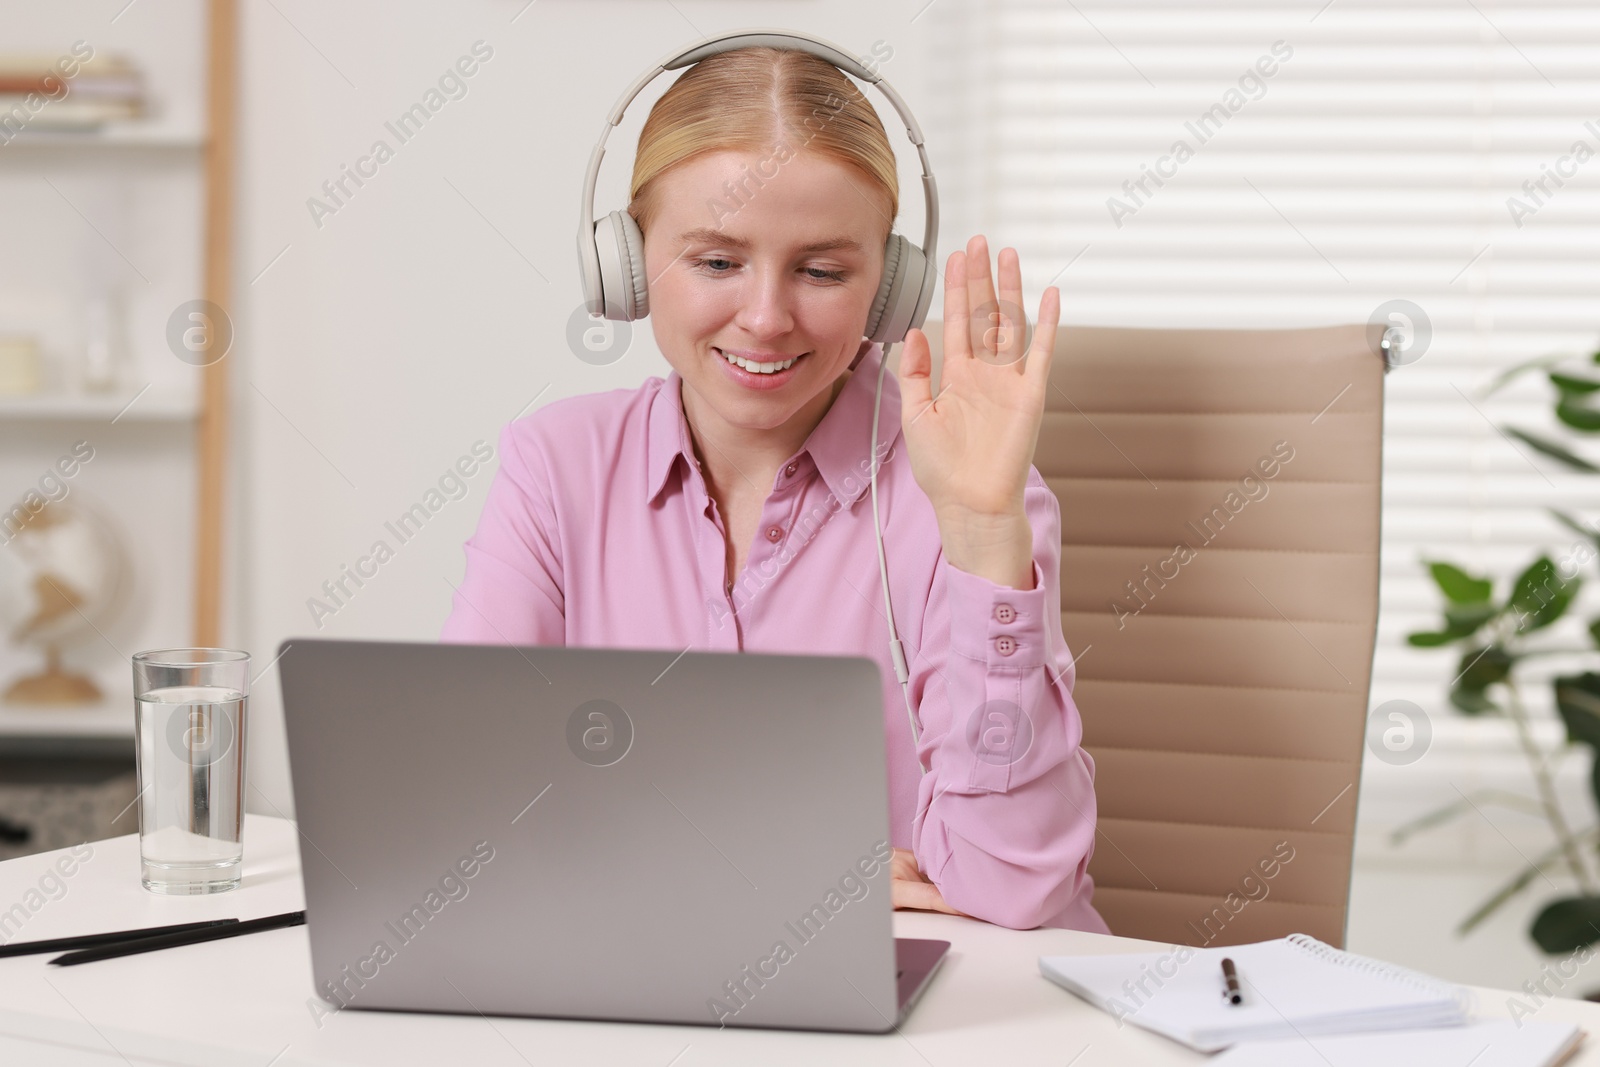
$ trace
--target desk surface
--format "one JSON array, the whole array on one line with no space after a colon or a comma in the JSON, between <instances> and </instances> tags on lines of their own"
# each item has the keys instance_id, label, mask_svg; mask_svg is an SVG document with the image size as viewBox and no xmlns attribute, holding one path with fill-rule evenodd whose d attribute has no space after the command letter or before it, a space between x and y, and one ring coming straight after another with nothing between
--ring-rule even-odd
<instances>
[{"instance_id":1,"label":"desk surface","mask_svg":"<svg viewBox=\"0 0 1600 1067\"><path fill-rule=\"evenodd\" d=\"M1163 947L1142 941L1055 929L1016 931L954 916L899 910L894 917L896 935L950 940L952 952L899 1033L880 1036L347 1010L318 1019L311 1009L310 955L304 926L70 968L47 967L48 954L0 960L0 1062L47 1063L43 1044L17 1044L16 1038L53 1045L50 1062L86 1062L73 1048L103 1053L108 1064L141 1059L200 1067L290 1067L309 1064L620 1063L683 1067L713 1064L929 1064L1006 1063L1179 1065L1204 1063L1207 1057L1130 1025L1123 1026L1040 976L1038 955L1149 951ZM0 862L0 937L25 940L228 916L251 918L304 907L294 823L252 814L246 818L243 883L236 891L209 897L168 898L145 892L138 884L137 837L130 835L94 843L81 864L57 884L48 873L66 850ZM1600 1005L1558 999L1547 1002L1536 1018L1576 1022L1594 1034L1571 1064L1600 1067ZM1479 1016L1506 1017L1509 991L1478 989Z\"/></svg>"}]
</instances>

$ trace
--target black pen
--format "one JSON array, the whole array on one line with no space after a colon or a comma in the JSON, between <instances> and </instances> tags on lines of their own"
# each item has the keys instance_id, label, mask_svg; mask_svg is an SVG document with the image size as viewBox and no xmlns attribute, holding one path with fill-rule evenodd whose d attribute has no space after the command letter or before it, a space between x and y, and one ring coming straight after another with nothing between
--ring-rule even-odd
<instances>
[{"instance_id":1,"label":"black pen","mask_svg":"<svg viewBox=\"0 0 1600 1067\"><path fill-rule=\"evenodd\" d=\"M49 961L53 965L67 966L247 934L267 930L300 925L305 922L305 912L301 910L204 929L185 932L162 934L64 954Z\"/></svg>"},{"instance_id":2,"label":"black pen","mask_svg":"<svg viewBox=\"0 0 1600 1067\"><path fill-rule=\"evenodd\" d=\"M171 933L179 933L238 923L238 918L221 919L108 932L0 945L0 958L24 955L44 952L94 948Z\"/></svg>"},{"instance_id":3,"label":"black pen","mask_svg":"<svg viewBox=\"0 0 1600 1067\"><path fill-rule=\"evenodd\" d=\"M1225 983L1224 997L1233 1005L1239 1005L1243 1002L1240 984L1235 966L1231 958L1222 958L1221 965Z\"/></svg>"}]
</instances>

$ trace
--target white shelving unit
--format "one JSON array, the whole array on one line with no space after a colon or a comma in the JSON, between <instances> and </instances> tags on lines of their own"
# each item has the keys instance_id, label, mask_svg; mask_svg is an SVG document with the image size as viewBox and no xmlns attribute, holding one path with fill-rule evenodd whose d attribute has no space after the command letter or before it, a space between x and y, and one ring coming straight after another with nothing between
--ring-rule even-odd
<instances>
[{"instance_id":1,"label":"white shelving unit","mask_svg":"<svg viewBox=\"0 0 1600 1067\"><path fill-rule=\"evenodd\" d=\"M171 121L114 123L95 131L24 129L4 145L7 152L34 150L47 151L67 149L105 150L134 149L158 149L197 152L206 146L206 138L191 127L179 126Z\"/></svg>"},{"instance_id":2,"label":"white shelving unit","mask_svg":"<svg viewBox=\"0 0 1600 1067\"><path fill-rule=\"evenodd\" d=\"M114 695L114 689L100 704L70 708L38 707L9 704L0 709L0 735L16 738L91 738L111 740L131 740L134 726L131 694Z\"/></svg>"},{"instance_id":3,"label":"white shelving unit","mask_svg":"<svg viewBox=\"0 0 1600 1067\"><path fill-rule=\"evenodd\" d=\"M187 422L199 417L198 399L192 391L153 388L123 393L93 394L50 392L18 396L0 396L0 420L41 420L101 422L118 421L168 421Z\"/></svg>"},{"instance_id":4,"label":"white shelving unit","mask_svg":"<svg viewBox=\"0 0 1600 1067\"><path fill-rule=\"evenodd\" d=\"M168 319L186 302L208 296L208 169L213 163L206 126L214 6L203 0L177 0L129 12L114 24L81 25L83 13L53 5L18 5L6 11L5 51L58 55L92 32L95 53L126 57L143 71L151 117L82 130L25 129L0 145L0 331L35 335L48 365L44 392L0 396L0 514L11 508L81 441L93 446L94 458L64 482L67 508L79 498L113 521L130 558L132 585L118 611L84 629L83 640L61 649L64 667L92 678L106 696L96 705L40 708L0 701L0 758L124 755L132 766L133 711L128 657L141 649L189 644L194 638L198 491L205 372L168 351ZM79 387L88 301L110 293L121 310L122 355L116 385L99 393ZM40 651L0 640L0 689L43 666Z\"/></svg>"}]
</instances>

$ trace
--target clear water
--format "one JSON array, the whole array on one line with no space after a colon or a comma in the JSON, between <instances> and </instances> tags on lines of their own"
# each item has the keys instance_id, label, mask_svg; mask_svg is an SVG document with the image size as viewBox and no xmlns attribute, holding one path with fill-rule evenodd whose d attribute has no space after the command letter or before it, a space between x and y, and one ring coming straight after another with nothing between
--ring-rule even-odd
<instances>
[{"instance_id":1,"label":"clear water","mask_svg":"<svg viewBox=\"0 0 1600 1067\"><path fill-rule=\"evenodd\" d=\"M212 686L175 686L151 690L136 699L136 719L141 853L144 885L155 892L186 894L218 892L238 887L241 867L246 699L238 690Z\"/></svg>"}]
</instances>

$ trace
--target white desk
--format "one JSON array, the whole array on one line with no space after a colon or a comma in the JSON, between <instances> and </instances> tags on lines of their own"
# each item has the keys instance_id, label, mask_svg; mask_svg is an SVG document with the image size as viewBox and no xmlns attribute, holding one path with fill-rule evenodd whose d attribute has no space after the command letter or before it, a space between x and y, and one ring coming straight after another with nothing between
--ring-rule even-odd
<instances>
[{"instance_id":1,"label":"white desk","mask_svg":"<svg viewBox=\"0 0 1600 1067\"><path fill-rule=\"evenodd\" d=\"M47 967L48 954L0 960L0 1036L0 1064L158 1062L213 1067L290 1067L299 1063L384 1065L613 1063L681 1067L715 1064L900 1064L916 1067L974 1064L1166 1065L1204 1063L1206 1057L1112 1018L1056 987L1038 973L1038 955L1152 950L1152 943L1063 930L1016 931L954 916L896 911L897 935L949 939L952 951L900 1033L879 1036L346 1010L317 1022L310 1009L310 957L304 926L68 968ZM252 918L304 907L293 822L253 815L246 819L243 884L239 890L210 897L168 898L145 892L138 884L137 838L131 835L101 841L53 899L27 896L64 851L0 862L0 912L21 901L27 918L6 937L25 940L229 916ZM1600 1005L1560 999L1547 1004L1536 1018L1578 1022L1594 1035L1571 1063L1600 1067ZM1507 991L1477 990L1481 1016L1506 1016Z\"/></svg>"}]
</instances>

